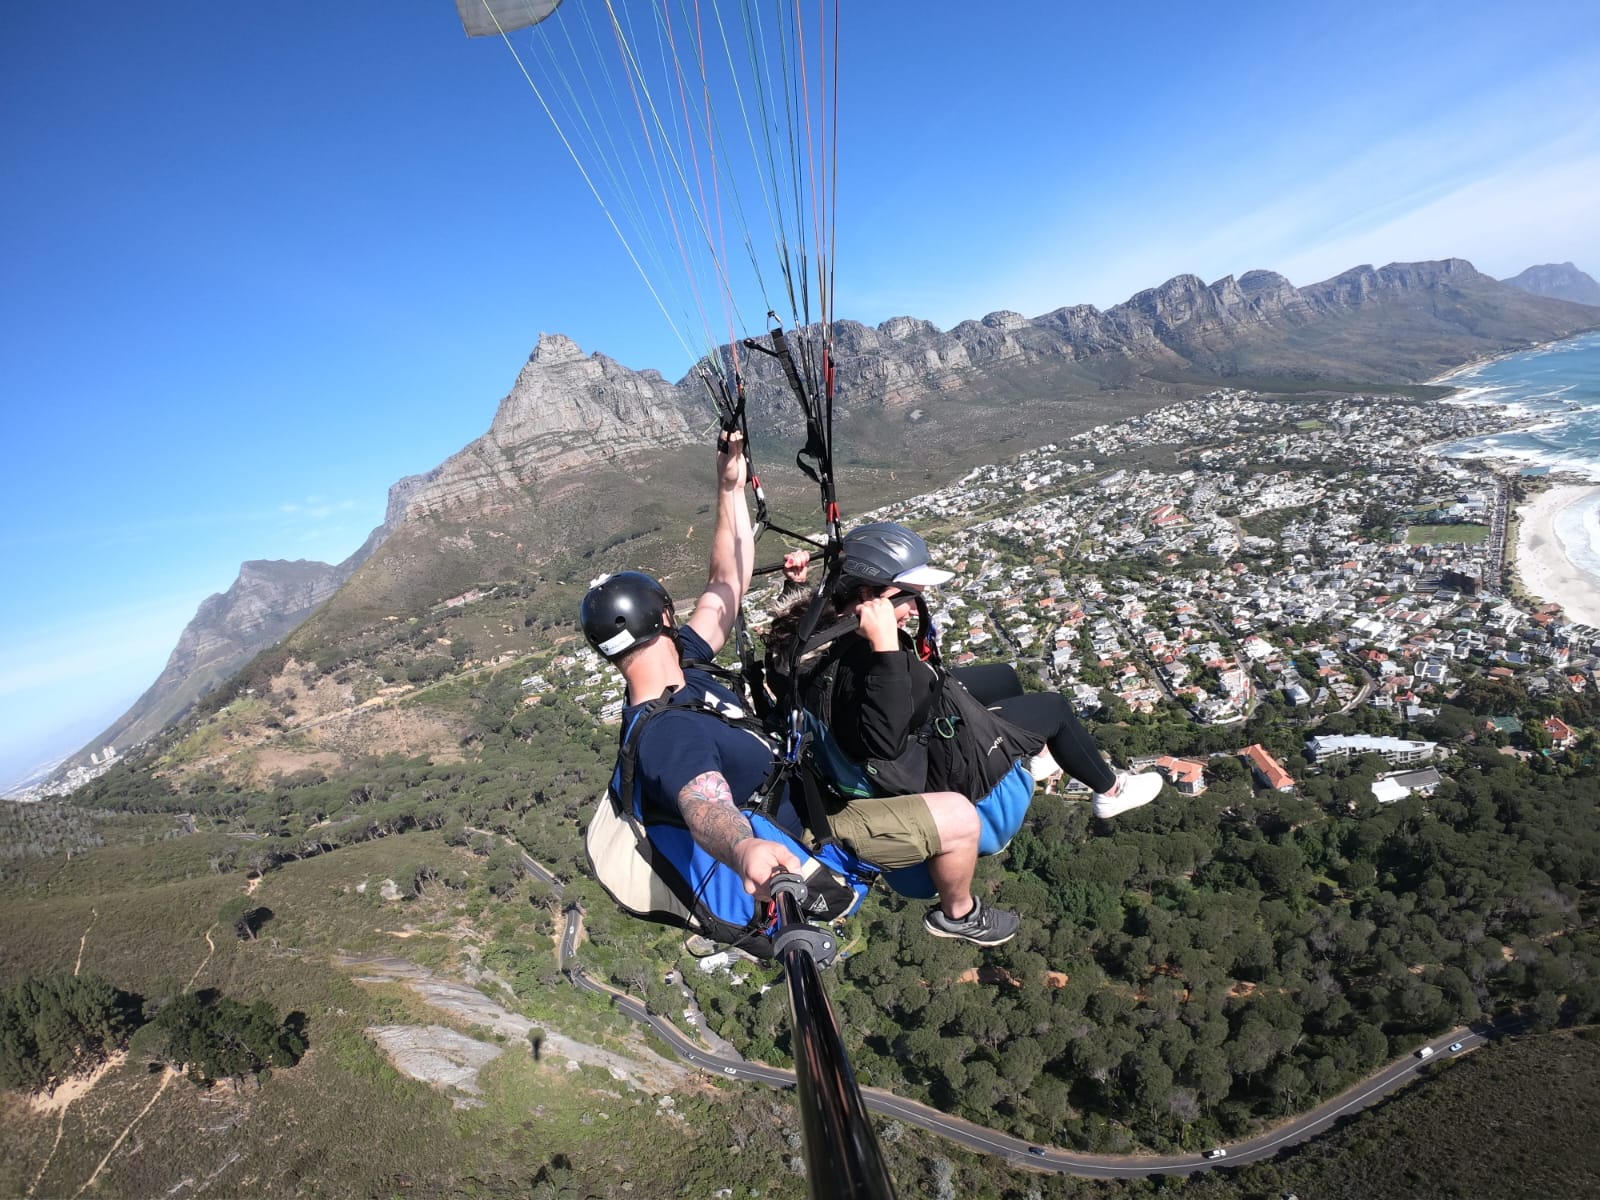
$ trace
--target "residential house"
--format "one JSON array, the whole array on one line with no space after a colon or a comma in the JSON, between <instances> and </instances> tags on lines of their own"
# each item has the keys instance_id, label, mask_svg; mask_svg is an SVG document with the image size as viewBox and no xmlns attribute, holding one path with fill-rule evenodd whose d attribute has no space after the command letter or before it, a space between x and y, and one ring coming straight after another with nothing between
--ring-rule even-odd
<instances>
[{"instance_id":1,"label":"residential house","mask_svg":"<svg viewBox=\"0 0 1600 1200\"><path fill-rule=\"evenodd\" d=\"M1288 792L1294 790L1295 782L1283 766L1262 746L1258 743L1245 748L1240 754L1250 766L1256 779L1264 786L1283 792Z\"/></svg>"},{"instance_id":2,"label":"residential house","mask_svg":"<svg viewBox=\"0 0 1600 1200\"><path fill-rule=\"evenodd\" d=\"M1208 788L1205 782L1203 764L1197 761L1180 759L1170 756L1161 756L1155 760L1154 767L1163 774L1174 787L1185 795L1196 796L1203 794Z\"/></svg>"},{"instance_id":3,"label":"residential house","mask_svg":"<svg viewBox=\"0 0 1600 1200\"><path fill-rule=\"evenodd\" d=\"M1564 750L1569 749L1576 744L1577 734L1564 722L1560 718L1552 716L1546 719L1543 723L1544 728L1551 738L1553 747Z\"/></svg>"}]
</instances>

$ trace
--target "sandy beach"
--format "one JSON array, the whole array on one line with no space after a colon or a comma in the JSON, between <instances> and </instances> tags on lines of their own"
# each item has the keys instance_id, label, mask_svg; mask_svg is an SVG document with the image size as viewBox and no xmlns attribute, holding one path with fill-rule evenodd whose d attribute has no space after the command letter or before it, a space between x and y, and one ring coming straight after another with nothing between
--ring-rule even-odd
<instances>
[{"instance_id":1,"label":"sandy beach","mask_svg":"<svg viewBox=\"0 0 1600 1200\"><path fill-rule=\"evenodd\" d=\"M1554 528L1557 515L1566 508L1600 492L1600 486L1561 485L1550 488L1519 508L1515 569L1523 590L1540 601L1560 604L1568 620L1600 627L1600 581L1572 564Z\"/></svg>"}]
</instances>

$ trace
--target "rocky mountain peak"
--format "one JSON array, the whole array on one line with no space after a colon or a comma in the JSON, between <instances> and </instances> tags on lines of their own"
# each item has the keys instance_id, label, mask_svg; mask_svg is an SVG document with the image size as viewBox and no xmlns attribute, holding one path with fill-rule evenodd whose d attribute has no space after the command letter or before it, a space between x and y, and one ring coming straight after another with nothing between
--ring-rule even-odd
<instances>
[{"instance_id":1,"label":"rocky mountain peak","mask_svg":"<svg viewBox=\"0 0 1600 1200\"><path fill-rule=\"evenodd\" d=\"M393 529L401 522L412 499L438 478L443 467L436 467L427 472L403 477L389 488L387 499L385 529Z\"/></svg>"},{"instance_id":2,"label":"rocky mountain peak","mask_svg":"<svg viewBox=\"0 0 1600 1200\"><path fill-rule=\"evenodd\" d=\"M982 318L981 322L985 327L1002 330L1013 330L1021 328L1031 323L1020 314L1009 310L1000 310L989 314Z\"/></svg>"},{"instance_id":3,"label":"rocky mountain peak","mask_svg":"<svg viewBox=\"0 0 1600 1200\"><path fill-rule=\"evenodd\" d=\"M413 477L402 502L407 516L463 505L485 510L504 504L506 495L527 495L543 483L585 465L649 448L685 444L695 437L690 421L704 417L703 391L692 396L684 385L671 385L656 371L636 371L602 354L587 355L566 335L544 333L507 395L502 400L488 432L424 477Z\"/></svg>"},{"instance_id":4,"label":"rocky mountain peak","mask_svg":"<svg viewBox=\"0 0 1600 1200\"><path fill-rule=\"evenodd\" d=\"M565 362L581 361L584 357L582 350L571 338L563 334L541 332L536 346L529 359L530 363L549 365Z\"/></svg>"},{"instance_id":5,"label":"rocky mountain peak","mask_svg":"<svg viewBox=\"0 0 1600 1200\"><path fill-rule=\"evenodd\" d=\"M385 530L380 526L354 555L336 565L307 560L250 560L242 563L238 576L228 590L205 598L181 633L163 672L126 713L73 758L86 759L91 748L110 743L125 746L143 742L177 718L211 687L227 679L255 655L290 633L335 593L377 547Z\"/></svg>"},{"instance_id":6,"label":"rocky mountain peak","mask_svg":"<svg viewBox=\"0 0 1600 1200\"><path fill-rule=\"evenodd\" d=\"M915 337L937 335L940 331L932 322L907 316L890 317L876 328L885 337L894 341L905 341Z\"/></svg>"},{"instance_id":7,"label":"rocky mountain peak","mask_svg":"<svg viewBox=\"0 0 1600 1200\"><path fill-rule=\"evenodd\" d=\"M1278 297L1295 291L1294 285L1284 276L1274 271L1255 269L1246 272L1236 280L1240 291L1253 300L1269 296Z\"/></svg>"},{"instance_id":8,"label":"rocky mountain peak","mask_svg":"<svg viewBox=\"0 0 1600 1200\"><path fill-rule=\"evenodd\" d=\"M1583 304L1600 306L1600 283L1570 262L1555 264L1543 264L1530 267L1517 275L1501 281L1528 293Z\"/></svg>"}]
</instances>

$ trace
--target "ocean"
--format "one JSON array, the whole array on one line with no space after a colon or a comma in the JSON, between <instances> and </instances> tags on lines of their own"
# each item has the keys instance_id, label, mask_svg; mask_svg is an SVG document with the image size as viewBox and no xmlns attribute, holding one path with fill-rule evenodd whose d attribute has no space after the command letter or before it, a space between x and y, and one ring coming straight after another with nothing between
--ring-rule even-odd
<instances>
[{"instance_id":1,"label":"ocean","mask_svg":"<svg viewBox=\"0 0 1600 1200\"><path fill-rule=\"evenodd\" d=\"M1525 463L1528 473L1560 472L1583 476L1600 486L1600 334L1588 334L1464 369L1439 380L1464 389L1448 403L1494 404L1537 424L1515 431L1471 439L1445 447L1443 453L1454 457L1508 459ZM1600 491L1562 510L1555 519L1555 531L1570 562L1600 584Z\"/></svg>"}]
</instances>

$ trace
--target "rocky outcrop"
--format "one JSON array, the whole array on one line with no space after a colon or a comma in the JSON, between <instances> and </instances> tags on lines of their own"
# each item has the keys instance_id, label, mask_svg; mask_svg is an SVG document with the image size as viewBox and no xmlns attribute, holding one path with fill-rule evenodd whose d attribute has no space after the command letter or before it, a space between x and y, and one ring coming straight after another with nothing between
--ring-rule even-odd
<instances>
[{"instance_id":1,"label":"rocky outcrop","mask_svg":"<svg viewBox=\"0 0 1600 1200\"><path fill-rule=\"evenodd\" d=\"M1544 264L1531 267L1503 282L1528 293L1593 306L1600 306L1600 283L1570 262L1557 264Z\"/></svg>"},{"instance_id":2,"label":"rocky outcrop","mask_svg":"<svg viewBox=\"0 0 1600 1200\"><path fill-rule=\"evenodd\" d=\"M410 477L398 499L392 491L390 509L414 517L447 509L486 511L524 498L536 500L543 484L600 460L624 456L645 449L686 444L699 436L690 419L705 422L705 393L692 397L687 383L672 386L656 371L634 371L599 353L586 356L571 339L559 334L543 334L508 395L502 400L489 431L427 475Z\"/></svg>"},{"instance_id":3,"label":"rocky outcrop","mask_svg":"<svg viewBox=\"0 0 1600 1200\"><path fill-rule=\"evenodd\" d=\"M1256 270L1208 284L1195 275L1179 275L1103 312L1089 305L1064 307L1034 318L1002 310L943 331L927 320L900 315L873 327L842 320L833 326L837 413L842 421L957 397L1001 371L1013 383L1032 369L1119 364L1139 370L1284 373L1304 377L1421 379L1460 363L1594 326L1596 318L1573 305L1513 290L1478 272L1464 259L1359 267L1300 289L1275 272ZM517 505L538 505L550 488L597 461L688 444L703 435L707 411L706 389L693 374L674 385L654 371L634 371L599 353L587 355L566 336L545 333L501 404L489 432L430 473L405 479L390 494L390 522L429 514L490 515ZM764 427L793 432L802 420L777 360L744 350L739 359L752 407ZM1351 344L1352 327L1375 331L1363 344Z\"/></svg>"}]
</instances>

